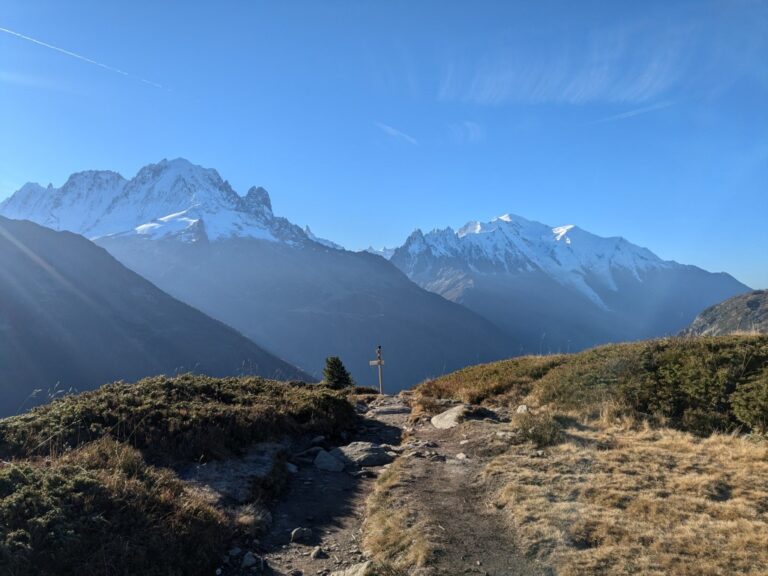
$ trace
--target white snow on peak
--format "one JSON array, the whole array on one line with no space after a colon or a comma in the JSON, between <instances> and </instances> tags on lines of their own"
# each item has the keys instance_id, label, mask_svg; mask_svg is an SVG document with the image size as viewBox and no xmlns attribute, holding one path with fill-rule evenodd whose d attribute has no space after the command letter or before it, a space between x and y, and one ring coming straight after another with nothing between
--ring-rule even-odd
<instances>
[{"instance_id":1,"label":"white snow on peak","mask_svg":"<svg viewBox=\"0 0 768 576\"><path fill-rule=\"evenodd\" d=\"M180 158L146 165L129 181L115 172L92 171L73 174L61 188L28 184L0 205L0 214L12 218L28 219L55 229L73 231L93 239L104 236L138 235L155 239L172 237L186 241L215 240L240 237L289 242L301 242L307 239L303 231L282 218L274 217L268 193L262 188L251 188L244 198L238 195L216 170L200 167Z\"/></svg>"},{"instance_id":2,"label":"white snow on peak","mask_svg":"<svg viewBox=\"0 0 768 576\"><path fill-rule=\"evenodd\" d=\"M308 225L304 229L305 233L309 239L317 243L330 248L338 250L344 250L344 247L332 241L318 237L313 233Z\"/></svg>"},{"instance_id":3,"label":"white snow on peak","mask_svg":"<svg viewBox=\"0 0 768 576\"><path fill-rule=\"evenodd\" d=\"M555 240L560 241L564 238L566 243L570 244L570 239L566 236L569 231L574 228L574 225L567 225L563 226L552 228L552 231L555 236Z\"/></svg>"},{"instance_id":4,"label":"white snow on peak","mask_svg":"<svg viewBox=\"0 0 768 576\"><path fill-rule=\"evenodd\" d=\"M654 268L665 268L674 264L662 260L648 250L632 244L621 238L602 238L572 225L552 227L511 214L505 214L486 222L471 221L454 233L452 229L436 230L424 235L411 235L404 246L406 272L415 270L421 259L449 258L453 264L461 263L475 273L498 274L521 274L539 270L563 284L573 286L599 305L605 305L593 287L599 285L612 290L617 290L615 274L622 270L641 280L644 271Z\"/></svg>"},{"instance_id":5,"label":"white snow on peak","mask_svg":"<svg viewBox=\"0 0 768 576\"><path fill-rule=\"evenodd\" d=\"M375 248L372 246L370 246L363 251L380 256L386 259L386 260L390 260L395 253L396 249L392 248L383 247L380 249Z\"/></svg>"}]
</instances>

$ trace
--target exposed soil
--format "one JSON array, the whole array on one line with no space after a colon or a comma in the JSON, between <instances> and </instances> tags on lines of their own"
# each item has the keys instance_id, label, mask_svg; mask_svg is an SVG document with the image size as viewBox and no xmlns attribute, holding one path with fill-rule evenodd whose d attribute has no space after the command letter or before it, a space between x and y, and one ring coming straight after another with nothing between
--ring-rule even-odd
<instances>
[{"instance_id":1,"label":"exposed soil","mask_svg":"<svg viewBox=\"0 0 768 576\"><path fill-rule=\"evenodd\" d=\"M423 525L434 550L425 573L440 575L479 574L491 576L534 575L551 573L547 568L532 563L521 554L515 543L514 533L501 511L494 507L491 498L496 489L482 482L480 475L485 465L494 454L494 444L499 441L496 433L501 427L496 421L486 419L468 421L455 428L444 430L437 429L425 420L414 426L404 446L405 450L400 462L402 468L401 481L395 489L400 503L413 511L413 515Z\"/></svg>"},{"instance_id":2,"label":"exposed soil","mask_svg":"<svg viewBox=\"0 0 768 576\"><path fill-rule=\"evenodd\" d=\"M364 441L393 446L400 454L401 477L393 491L400 506L406 507L424 528L433 549L428 566L413 573L439 575L476 574L498 576L551 574L546 568L532 563L521 555L515 544L514 534L502 512L493 506L489 496L495 491L479 478L484 466L494 456L496 433L503 427L491 419L469 421L449 430L436 429L427 419L412 425L408 423L410 411L403 397L381 397L372 402L362 417L356 434L347 441ZM287 486L271 508L272 522L267 535L259 540L239 542L240 552L221 568L222 575L263 574L294 576L313 575L323 576L367 560L362 545L367 500L383 467L335 472L319 470L310 458L292 455L287 458L298 465L298 471L290 475ZM306 528L311 532L300 542L291 542L291 533L297 528ZM249 550L259 562L254 566L241 568L241 559ZM312 555L318 546L323 553ZM401 445L404 429L408 435Z\"/></svg>"}]
</instances>

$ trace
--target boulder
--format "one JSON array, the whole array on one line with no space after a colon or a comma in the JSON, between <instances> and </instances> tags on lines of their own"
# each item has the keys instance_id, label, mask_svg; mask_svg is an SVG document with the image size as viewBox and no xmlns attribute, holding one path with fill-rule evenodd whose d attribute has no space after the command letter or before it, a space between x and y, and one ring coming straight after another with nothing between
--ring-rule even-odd
<instances>
[{"instance_id":1,"label":"boulder","mask_svg":"<svg viewBox=\"0 0 768 576\"><path fill-rule=\"evenodd\" d=\"M307 528L299 527L294 529L291 533L291 543L305 543L312 538L312 531Z\"/></svg>"},{"instance_id":2,"label":"boulder","mask_svg":"<svg viewBox=\"0 0 768 576\"><path fill-rule=\"evenodd\" d=\"M449 429L458 426L466 417L469 411L469 405L461 404L445 411L431 418L431 422L434 427L440 429Z\"/></svg>"},{"instance_id":3,"label":"boulder","mask_svg":"<svg viewBox=\"0 0 768 576\"><path fill-rule=\"evenodd\" d=\"M250 568L255 566L259 563L259 559L251 552L249 550L244 556L242 560L241 567L244 568Z\"/></svg>"},{"instance_id":4,"label":"boulder","mask_svg":"<svg viewBox=\"0 0 768 576\"><path fill-rule=\"evenodd\" d=\"M321 470L335 472L339 472L343 471L345 467L345 463L328 452L324 450L320 450L317 454L314 460L315 467Z\"/></svg>"},{"instance_id":5,"label":"boulder","mask_svg":"<svg viewBox=\"0 0 768 576\"><path fill-rule=\"evenodd\" d=\"M393 461L394 457L388 446L366 442L353 442L345 446L333 449L330 454L348 465L359 467L371 467L382 466Z\"/></svg>"},{"instance_id":6,"label":"boulder","mask_svg":"<svg viewBox=\"0 0 768 576\"><path fill-rule=\"evenodd\" d=\"M363 563L354 565L343 570L331 572L331 576L375 576L374 569L371 560Z\"/></svg>"},{"instance_id":7,"label":"boulder","mask_svg":"<svg viewBox=\"0 0 768 576\"><path fill-rule=\"evenodd\" d=\"M324 559L328 558L328 555L319 545L312 550L310 557L313 559Z\"/></svg>"}]
</instances>

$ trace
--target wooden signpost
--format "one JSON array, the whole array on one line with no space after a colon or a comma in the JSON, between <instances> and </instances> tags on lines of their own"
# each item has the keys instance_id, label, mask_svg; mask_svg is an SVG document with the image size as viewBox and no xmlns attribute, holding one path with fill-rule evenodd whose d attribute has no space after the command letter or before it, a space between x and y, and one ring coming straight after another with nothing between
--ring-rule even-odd
<instances>
[{"instance_id":1,"label":"wooden signpost","mask_svg":"<svg viewBox=\"0 0 768 576\"><path fill-rule=\"evenodd\" d=\"M381 344L377 346L376 354L377 356L375 360L369 361L369 366L377 366L378 370L379 388L380 394L383 394L383 376L382 374L383 370L384 362L382 358L382 349Z\"/></svg>"}]
</instances>

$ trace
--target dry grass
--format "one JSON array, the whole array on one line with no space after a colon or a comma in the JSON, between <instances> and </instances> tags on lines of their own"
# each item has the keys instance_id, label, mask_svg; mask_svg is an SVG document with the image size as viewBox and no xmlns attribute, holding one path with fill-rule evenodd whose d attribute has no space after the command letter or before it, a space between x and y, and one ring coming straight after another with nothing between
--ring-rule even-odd
<instances>
[{"instance_id":1,"label":"dry grass","mask_svg":"<svg viewBox=\"0 0 768 576\"><path fill-rule=\"evenodd\" d=\"M558 574L745 575L768 575L768 439L761 435L768 429L768 337L751 335L670 339L606 346L567 356L520 358L469 368L423 384L416 390L416 401L425 412L443 409L442 398L516 408L517 403L527 403L533 412L513 417L507 450L488 464L484 473L489 499L505 510L515 535L528 555L555 568ZM738 435L751 430L752 436Z\"/></svg>"},{"instance_id":2,"label":"dry grass","mask_svg":"<svg viewBox=\"0 0 768 576\"><path fill-rule=\"evenodd\" d=\"M517 535L528 554L557 567L558 574L625 574L680 575L739 574L762 575L768 573L768 445L765 440L718 434L702 439L680 431L665 429L613 427L598 423L591 428L567 429L568 441L547 449L543 457L529 446L512 446L507 453L494 459L485 470L487 479L504 484L497 497L497 505L505 508Z\"/></svg>"},{"instance_id":3,"label":"dry grass","mask_svg":"<svg viewBox=\"0 0 768 576\"><path fill-rule=\"evenodd\" d=\"M515 406L522 402L548 406L557 410L578 411L586 417L597 417L608 402L620 405L624 411L649 420L703 435L716 431L728 431L737 429L762 431L768 429L768 336L725 336L694 338L674 338L604 346L571 355L521 357L489 364L474 366L421 384L414 393L417 410L428 413L438 411L443 405L438 400L448 398L465 402Z\"/></svg>"},{"instance_id":4,"label":"dry grass","mask_svg":"<svg viewBox=\"0 0 768 576\"><path fill-rule=\"evenodd\" d=\"M392 570L402 570L425 565L433 552L433 548L426 536L427 532L417 520L411 506L400 496L398 488L403 485L403 465L399 459L393 464L379 477L374 491L368 501L366 520L364 526L364 547L376 561Z\"/></svg>"},{"instance_id":5,"label":"dry grass","mask_svg":"<svg viewBox=\"0 0 768 576\"><path fill-rule=\"evenodd\" d=\"M478 404L491 399L495 404L502 401L518 402L531 392L534 384L553 369L562 364L570 357L563 355L555 356L530 356L515 358L489 364L471 366L450 374L422 383L416 390L414 401L414 411L433 413L438 410L438 405L434 404L435 399L450 398L466 403Z\"/></svg>"}]
</instances>

